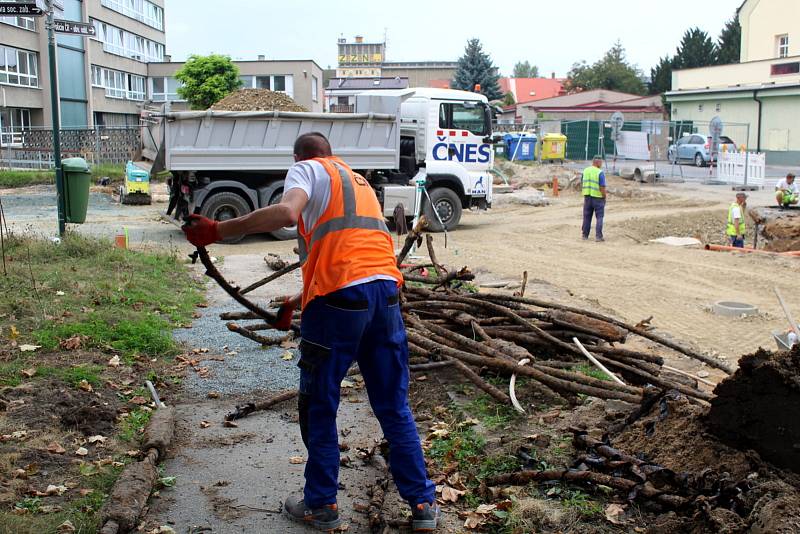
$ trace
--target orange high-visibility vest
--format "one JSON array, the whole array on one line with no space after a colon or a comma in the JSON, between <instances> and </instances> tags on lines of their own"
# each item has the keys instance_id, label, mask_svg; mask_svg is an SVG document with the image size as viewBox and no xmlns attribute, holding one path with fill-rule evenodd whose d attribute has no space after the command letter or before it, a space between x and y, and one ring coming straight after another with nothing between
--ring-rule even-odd
<instances>
[{"instance_id":1,"label":"orange high-visibility vest","mask_svg":"<svg viewBox=\"0 0 800 534\"><path fill-rule=\"evenodd\" d=\"M298 225L298 237L300 257L303 262L303 307L316 297L329 294L355 281L377 275L388 275L400 284L403 278L396 264L393 241L384 219L381 207L373 189L364 178L356 174L340 159L333 157L313 159L322 164L331 179L330 199L327 207L312 229L307 229L301 215Z\"/></svg>"}]
</instances>

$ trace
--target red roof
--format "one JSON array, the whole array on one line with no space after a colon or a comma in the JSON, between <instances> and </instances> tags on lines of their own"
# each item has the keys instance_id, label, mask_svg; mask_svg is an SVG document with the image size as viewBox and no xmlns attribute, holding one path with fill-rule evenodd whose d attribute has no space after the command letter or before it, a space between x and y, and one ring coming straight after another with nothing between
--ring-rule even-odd
<instances>
[{"instance_id":1,"label":"red roof","mask_svg":"<svg viewBox=\"0 0 800 534\"><path fill-rule=\"evenodd\" d=\"M564 79L548 78L509 78L503 77L498 80L503 93L512 92L516 103L520 104L553 97L566 94L563 85Z\"/></svg>"}]
</instances>

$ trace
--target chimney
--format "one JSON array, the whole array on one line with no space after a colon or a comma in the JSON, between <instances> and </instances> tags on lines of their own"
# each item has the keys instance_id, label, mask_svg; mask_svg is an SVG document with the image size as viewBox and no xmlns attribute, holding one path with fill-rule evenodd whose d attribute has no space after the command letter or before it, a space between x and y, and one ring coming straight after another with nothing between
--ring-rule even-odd
<instances>
[{"instance_id":1,"label":"chimney","mask_svg":"<svg viewBox=\"0 0 800 534\"><path fill-rule=\"evenodd\" d=\"M556 77L555 72L551 72L551 79L555 79Z\"/></svg>"},{"instance_id":2,"label":"chimney","mask_svg":"<svg viewBox=\"0 0 800 534\"><path fill-rule=\"evenodd\" d=\"M261 54L260 53L257 57L258 61L265 61L265 55Z\"/></svg>"},{"instance_id":3,"label":"chimney","mask_svg":"<svg viewBox=\"0 0 800 534\"><path fill-rule=\"evenodd\" d=\"M163 57L163 61L166 62L171 62L171 55L165 54Z\"/></svg>"},{"instance_id":4,"label":"chimney","mask_svg":"<svg viewBox=\"0 0 800 534\"><path fill-rule=\"evenodd\" d=\"M358 43L363 43L363 36L359 35L356 35L355 38L355 42Z\"/></svg>"}]
</instances>

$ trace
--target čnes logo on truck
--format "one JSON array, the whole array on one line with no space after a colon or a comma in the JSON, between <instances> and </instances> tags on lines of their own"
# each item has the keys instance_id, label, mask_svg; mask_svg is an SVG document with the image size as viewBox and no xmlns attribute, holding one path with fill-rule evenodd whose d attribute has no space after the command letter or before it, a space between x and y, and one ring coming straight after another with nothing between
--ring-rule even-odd
<instances>
[{"instance_id":1,"label":"\u010dnes logo on truck","mask_svg":"<svg viewBox=\"0 0 800 534\"><path fill-rule=\"evenodd\" d=\"M489 163L491 156L491 150L490 145L486 144L446 143L447 137L436 137L440 141L432 147L432 155L434 160L441 161L453 160L464 163Z\"/></svg>"}]
</instances>

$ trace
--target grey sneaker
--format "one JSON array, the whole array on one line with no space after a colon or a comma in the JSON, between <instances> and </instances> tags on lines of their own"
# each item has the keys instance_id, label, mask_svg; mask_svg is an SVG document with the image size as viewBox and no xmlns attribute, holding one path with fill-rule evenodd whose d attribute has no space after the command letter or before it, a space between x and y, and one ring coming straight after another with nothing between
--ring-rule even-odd
<instances>
[{"instance_id":1,"label":"grey sneaker","mask_svg":"<svg viewBox=\"0 0 800 534\"><path fill-rule=\"evenodd\" d=\"M432 532L436 529L441 516L441 512L440 507L436 504L421 503L412 508L412 532Z\"/></svg>"},{"instance_id":2,"label":"grey sneaker","mask_svg":"<svg viewBox=\"0 0 800 534\"><path fill-rule=\"evenodd\" d=\"M315 529L328 532L332 532L336 530L341 526L342 522L339 516L337 504L330 504L316 509L312 509L305 505L304 500L291 496L286 499L283 508L284 514L291 519L302 523Z\"/></svg>"}]
</instances>

